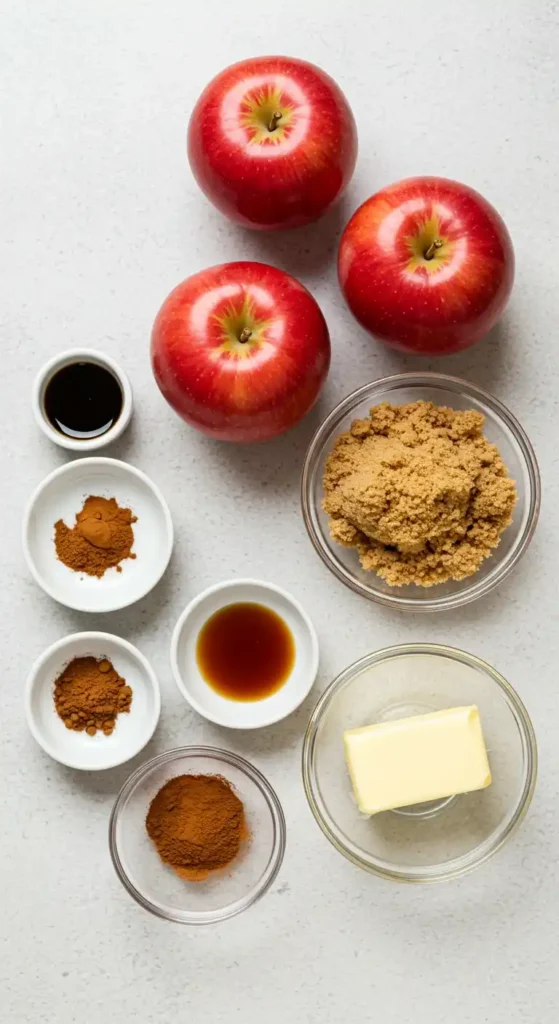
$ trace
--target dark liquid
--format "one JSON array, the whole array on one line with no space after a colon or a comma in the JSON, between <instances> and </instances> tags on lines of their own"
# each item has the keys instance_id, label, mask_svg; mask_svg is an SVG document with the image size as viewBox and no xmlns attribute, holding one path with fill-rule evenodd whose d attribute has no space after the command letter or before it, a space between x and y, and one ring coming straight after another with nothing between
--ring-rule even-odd
<instances>
[{"instance_id":1,"label":"dark liquid","mask_svg":"<svg viewBox=\"0 0 559 1024\"><path fill-rule=\"evenodd\" d=\"M295 658L295 646L291 632L282 618L269 608L255 603L238 603L224 607L212 615L204 625L198 636L196 654L199 668L204 678L218 693L227 698L240 701L255 701L270 696L284 684L292 670Z\"/></svg>"},{"instance_id":2,"label":"dark liquid","mask_svg":"<svg viewBox=\"0 0 559 1024\"><path fill-rule=\"evenodd\" d=\"M100 436L108 431L116 422L122 410L123 402L123 395L118 381L110 371L99 365L92 362L78 362L61 368L49 381L45 390L44 405L46 416L54 428L68 437L79 439L87 439Z\"/></svg>"}]
</instances>

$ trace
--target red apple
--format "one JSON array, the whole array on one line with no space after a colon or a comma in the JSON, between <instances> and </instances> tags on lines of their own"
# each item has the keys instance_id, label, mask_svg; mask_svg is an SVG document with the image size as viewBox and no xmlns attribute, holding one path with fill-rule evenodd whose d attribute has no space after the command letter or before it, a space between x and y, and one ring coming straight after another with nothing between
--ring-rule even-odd
<instances>
[{"instance_id":1,"label":"red apple","mask_svg":"<svg viewBox=\"0 0 559 1024\"><path fill-rule=\"evenodd\" d=\"M157 315L152 332L151 354L154 376L166 400L186 422L217 439L243 442L264 441L279 435L297 423L312 407L327 375L330 359L330 344L327 326L318 304L302 284L277 268L256 262L233 262L212 267L187 278L170 293Z\"/></svg>"},{"instance_id":2,"label":"red apple","mask_svg":"<svg viewBox=\"0 0 559 1024\"><path fill-rule=\"evenodd\" d=\"M352 112L343 94L333 80L319 68L302 60L278 56L269 56L249 59L230 66L212 80L196 103L188 127L188 156L194 176L209 200L229 218L247 227L266 229L295 227L309 222L320 216L344 190L354 170L357 153L357 134Z\"/></svg>"},{"instance_id":3,"label":"red apple","mask_svg":"<svg viewBox=\"0 0 559 1024\"><path fill-rule=\"evenodd\" d=\"M467 348L485 335L499 318L509 297L514 277L514 255L510 235L497 211L476 191L455 181L432 177L417 177L391 185L369 198L356 212L348 223L341 240L338 262L339 281L349 307L360 323L380 340L401 350L426 355L446 354Z\"/></svg>"}]
</instances>

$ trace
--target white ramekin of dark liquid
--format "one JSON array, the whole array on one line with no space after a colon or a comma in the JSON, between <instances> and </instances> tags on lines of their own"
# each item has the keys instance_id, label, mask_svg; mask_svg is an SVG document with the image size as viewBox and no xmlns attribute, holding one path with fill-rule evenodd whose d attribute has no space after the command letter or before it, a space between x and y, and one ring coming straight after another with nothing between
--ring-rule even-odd
<instances>
[{"instance_id":1,"label":"white ramekin of dark liquid","mask_svg":"<svg viewBox=\"0 0 559 1024\"><path fill-rule=\"evenodd\" d=\"M32 408L38 426L49 439L63 448L84 453L98 449L119 438L130 422L133 404L131 386L125 373L111 357L96 350L76 348L61 352L44 365L35 378L32 395Z\"/></svg>"}]
</instances>

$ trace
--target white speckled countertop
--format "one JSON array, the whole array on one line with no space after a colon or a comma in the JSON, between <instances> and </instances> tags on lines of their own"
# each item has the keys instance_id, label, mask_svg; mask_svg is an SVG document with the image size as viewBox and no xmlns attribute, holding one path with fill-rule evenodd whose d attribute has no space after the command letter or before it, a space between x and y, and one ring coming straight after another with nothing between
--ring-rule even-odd
<instances>
[{"instance_id":1,"label":"white speckled countertop","mask_svg":"<svg viewBox=\"0 0 559 1024\"><path fill-rule=\"evenodd\" d=\"M3 0L0 39L2 138L1 239L2 583L0 625L2 635L0 845L2 887L0 1001L5 1024L166 1024L180 1020L200 1024L330 1024L377 1020L387 1024L550 1024L558 1017L559 907L557 517L558 283L559 196L557 187L559 14L555 0L375 0L287 0L272 6L249 0L133 0ZM411 174L432 172L462 179L494 201L510 228L517 254L517 281L503 324L479 347L435 365L492 389L517 414L535 445L543 474L544 504L537 535L521 566L492 597L453 614L415 617L395 614L359 599L331 578L309 545L299 513L299 471L306 446L320 416L351 389L388 371L419 366L377 346L352 321L337 290L333 257L341 225L356 204L383 184ZM489 659L517 688L533 718L541 750L540 781L522 832L486 867L460 881L432 887L401 887L368 876L344 861L320 834L307 807L300 779L300 740L314 698L342 667L373 648L407 640L446 641ZM66 770L43 755L26 730L21 705L29 663L50 643L68 632L107 628L138 644L159 674L164 704L160 726L144 756L190 741L224 744L254 760L276 786L288 819L288 847L283 869L270 894L251 911L217 928L194 930L164 923L141 910L120 887L107 854L107 819L112 802L131 766L95 776ZM116 615L89 616L58 607L32 582L20 552L20 518L30 489L67 457L39 434L30 415L29 394L34 372L56 350L78 344L107 349L127 368L135 391L136 414L132 429L109 452L152 474L169 501L178 536L171 568L151 597ZM236 258L260 258L291 271L312 289L328 318L333 342L333 369L319 409L283 440L250 449L218 445L188 429L166 407L151 378L147 352L150 325L163 297L179 280L205 265ZM273 51L300 55L321 64L338 80L353 106L361 134L358 168L344 205L314 227L289 236L253 236L228 224L198 193L185 161L186 118L199 91L216 71L242 56ZM227 734L190 713L171 678L168 650L172 626L187 601L203 587L235 574L263 576L291 590L313 614L321 642L321 670L314 694L298 713L269 733Z\"/></svg>"}]
</instances>

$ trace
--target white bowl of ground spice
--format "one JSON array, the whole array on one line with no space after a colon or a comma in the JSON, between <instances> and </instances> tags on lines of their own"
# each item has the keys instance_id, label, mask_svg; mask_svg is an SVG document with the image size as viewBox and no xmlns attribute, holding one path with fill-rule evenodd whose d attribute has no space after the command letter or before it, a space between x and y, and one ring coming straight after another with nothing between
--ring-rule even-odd
<instances>
[{"instance_id":1,"label":"white bowl of ground spice","mask_svg":"<svg viewBox=\"0 0 559 1024\"><path fill-rule=\"evenodd\" d=\"M159 489L143 472L122 461L99 457L91 457L68 463L48 476L31 497L24 516L23 531L23 547L28 566L39 585L54 599L73 609L90 612L109 612L128 606L146 595L161 578L169 562L173 543L173 527L168 507Z\"/></svg>"},{"instance_id":2,"label":"white bowl of ground spice","mask_svg":"<svg viewBox=\"0 0 559 1024\"><path fill-rule=\"evenodd\" d=\"M45 752L57 761L70 767L89 771L111 768L133 758L150 740L158 722L160 711L160 697L158 681L147 659L130 643L115 635L102 632L84 632L67 636L50 647L35 661L27 681L25 703L27 720L32 735Z\"/></svg>"},{"instance_id":3,"label":"white bowl of ground spice","mask_svg":"<svg viewBox=\"0 0 559 1024\"><path fill-rule=\"evenodd\" d=\"M501 402L472 383L437 373L404 373L372 382L350 395L331 412L313 438L305 460L302 481L303 518L315 549L337 578L361 595L385 605L416 611L436 611L458 607L488 593L510 573L528 547L537 522L540 504L540 476L532 446L516 418Z\"/></svg>"},{"instance_id":4,"label":"white bowl of ground spice","mask_svg":"<svg viewBox=\"0 0 559 1024\"><path fill-rule=\"evenodd\" d=\"M207 589L191 601L179 618L171 638L171 663L176 682L182 695L197 712L217 725L234 729L253 729L271 726L294 712L308 696L317 675L319 658L319 643L313 623L299 602L288 592L268 582L250 579L235 579L221 582Z\"/></svg>"}]
</instances>

